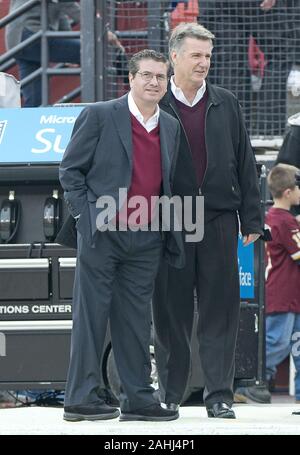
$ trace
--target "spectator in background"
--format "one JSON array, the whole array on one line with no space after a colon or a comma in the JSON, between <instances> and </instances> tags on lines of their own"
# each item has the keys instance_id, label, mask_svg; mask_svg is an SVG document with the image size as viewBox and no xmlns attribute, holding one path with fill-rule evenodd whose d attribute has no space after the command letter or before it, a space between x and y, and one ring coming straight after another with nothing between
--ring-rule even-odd
<instances>
[{"instance_id":1,"label":"spectator in background","mask_svg":"<svg viewBox=\"0 0 300 455\"><path fill-rule=\"evenodd\" d=\"M265 223L271 228L272 241L266 243L267 262L266 299L266 379L270 383L275 379L276 367L291 353L293 357L296 371L295 378L295 389L296 401L300 403L300 351L299 347L300 329L300 224L290 212L291 207L300 205L300 176L299 171L296 167L285 164L279 164L272 169L268 177L269 188L274 200L274 204L267 214ZM257 402L266 402L262 398L261 389L254 387L245 389L245 395ZM298 174L298 182L296 178Z\"/></svg>"},{"instance_id":2,"label":"spectator in background","mask_svg":"<svg viewBox=\"0 0 300 455\"><path fill-rule=\"evenodd\" d=\"M35 33L41 30L41 7L38 5L29 10L6 26L6 43L7 49L11 49L30 37ZM72 29L68 18L72 19L74 23L78 23L80 19L80 9L79 4L75 3L50 3L48 6L48 28L52 31L64 30ZM49 46L49 62L66 62L72 64L80 64L80 40L76 38L66 39L52 38L48 40ZM20 79L24 79L30 74L40 68L41 64L41 41L37 40L29 46L20 51L16 57L16 61L19 67ZM23 103L24 107L32 107L41 105L41 78L38 77L30 83L22 87ZM11 0L9 13L14 11L24 4L24 0Z\"/></svg>"},{"instance_id":3,"label":"spectator in background","mask_svg":"<svg viewBox=\"0 0 300 455\"><path fill-rule=\"evenodd\" d=\"M290 126L285 137L277 157L276 164L281 163L289 164L300 168L300 114L298 113L289 118L288 122ZM291 212L296 216L298 221L300 222L300 206L293 206Z\"/></svg>"},{"instance_id":4,"label":"spectator in background","mask_svg":"<svg viewBox=\"0 0 300 455\"><path fill-rule=\"evenodd\" d=\"M6 26L6 44L8 51L30 37L41 29L41 7L38 5L29 10ZM74 2L61 2L48 4L48 29L54 31L71 30L71 24L74 25L80 22L80 7L78 3ZM80 64L80 39L76 38L48 38L49 50L49 61L55 63ZM21 80L25 78L30 74L40 68L41 62L41 41L37 40L29 46L20 51L15 58L19 68ZM24 100L23 107L32 107L41 105L41 79L38 77L30 83L21 88ZM112 32L108 31L108 40L110 44L123 48L116 36ZM9 13L14 11L24 4L24 0L11 0Z\"/></svg>"},{"instance_id":5,"label":"spectator in background","mask_svg":"<svg viewBox=\"0 0 300 455\"><path fill-rule=\"evenodd\" d=\"M290 353L292 354L296 370L295 381L295 389L296 401L300 403L300 350L296 345L300 335L300 224L290 212L291 208L300 204L300 176L298 167L285 164L279 164L272 169L268 177L269 188L275 203L266 216L266 224L271 228L272 241L266 243L267 261L266 300L266 376L269 381L275 377L276 367Z\"/></svg>"},{"instance_id":6,"label":"spectator in background","mask_svg":"<svg viewBox=\"0 0 300 455\"><path fill-rule=\"evenodd\" d=\"M300 9L299 0L199 0L200 16L201 23L212 31L217 38L209 81L229 89L235 93L239 100L245 113L246 121L252 135L280 135L284 134L286 123L286 99L287 95L286 84L288 76L293 64L297 59L296 55L298 46L297 35L300 24L299 17Z\"/></svg>"},{"instance_id":7,"label":"spectator in background","mask_svg":"<svg viewBox=\"0 0 300 455\"><path fill-rule=\"evenodd\" d=\"M282 146L279 152L276 160L276 164L283 163L292 165L296 167L300 168L300 113L298 113L289 118L288 122L290 126L289 130L286 135L283 142Z\"/></svg>"}]
</instances>

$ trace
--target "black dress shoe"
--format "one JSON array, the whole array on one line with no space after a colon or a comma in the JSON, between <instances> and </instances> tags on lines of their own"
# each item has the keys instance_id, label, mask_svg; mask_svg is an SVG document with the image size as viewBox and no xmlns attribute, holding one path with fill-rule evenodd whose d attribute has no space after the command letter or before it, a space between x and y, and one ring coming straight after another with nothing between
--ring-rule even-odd
<instances>
[{"instance_id":1,"label":"black dress shoe","mask_svg":"<svg viewBox=\"0 0 300 455\"><path fill-rule=\"evenodd\" d=\"M119 421L169 421L177 419L179 416L178 410L176 411L174 410L164 409L158 404L153 404L153 405L138 409L131 412L121 412Z\"/></svg>"},{"instance_id":2,"label":"black dress shoe","mask_svg":"<svg viewBox=\"0 0 300 455\"><path fill-rule=\"evenodd\" d=\"M271 394L266 385L255 385L253 386L244 388L244 395L254 401L260 403L271 403Z\"/></svg>"},{"instance_id":3,"label":"black dress shoe","mask_svg":"<svg viewBox=\"0 0 300 455\"><path fill-rule=\"evenodd\" d=\"M236 417L234 412L226 403L222 402L217 402L210 406L212 407L207 407L207 413L208 417L214 418L218 418L235 419Z\"/></svg>"},{"instance_id":4,"label":"black dress shoe","mask_svg":"<svg viewBox=\"0 0 300 455\"><path fill-rule=\"evenodd\" d=\"M180 405L176 403L166 403L166 408L167 410L176 411L178 412L179 410Z\"/></svg>"},{"instance_id":5,"label":"black dress shoe","mask_svg":"<svg viewBox=\"0 0 300 455\"><path fill-rule=\"evenodd\" d=\"M64 420L73 422L77 421L88 420L92 421L97 420L106 420L116 418L120 415L119 411L117 408L110 406L103 402L92 403L83 405L67 406L64 407L64 414L63 416Z\"/></svg>"}]
</instances>

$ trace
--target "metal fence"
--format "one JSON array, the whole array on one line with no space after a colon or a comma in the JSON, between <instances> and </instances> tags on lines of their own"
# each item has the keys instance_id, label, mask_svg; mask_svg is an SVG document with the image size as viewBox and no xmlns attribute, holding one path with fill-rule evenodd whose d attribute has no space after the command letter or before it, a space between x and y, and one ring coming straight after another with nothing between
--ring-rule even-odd
<instances>
[{"instance_id":1,"label":"metal fence","mask_svg":"<svg viewBox=\"0 0 300 455\"><path fill-rule=\"evenodd\" d=\"M115 32L125 49L127 58L142 48L153 48L167 54L168 50L168 41L172 28L181 22L200 22L216 35L209 77L210 81L233 91L239 99L244 111L247 125L252 138L271 138L283 136L286 126L287 117L300 110L300 0L277 0L274 7L268 11L261 10L262 0L225 0L145 1L81 0L81 69L67 68L61 69L48 67L47 52L42 52L43 64L39 70L45 83L52 73L81 73L81 82L82 102L90 102L122 96L128 89L128 79L126 62L124 56L116 46L108 44L107 29ZM39 33L46 48L46 38L52 34L47 29L45 18L43 30ZM46 82L43 86L43 105L48 103ZM10 58L11 51L0 57L2 64ZM51 0L39 0L44 7ZM8 20L4 18L0 20L3 27ZM23 84L27 83L34 77L33 73Z\"/></svg>"},{"instance_id":2,"label":"metal fence","mask_svg":"<svg viewBox=\"0 0 300 455\"><path fill-rule=\"evenodd\" d=\"M287 117L300 109L300 73L296 70L300 62L300 0L278 0L271 10L263 11L260 6L262 2L258 0L208 0L179 2L165 1L117 1L109 0L104 3L104 12L106 24L118 35L129 57L135 52L145 47L154 48L166 53L169 34L173 27L180 22L199 21L216 35L209 80L233 91L238 97L245 113L247 125L252 137L267 137L282 136L285 130ZM128 88L116 51L113 47L108 46L105 51L106 70L104 96L109 99L124 93Z\"/></svg>"},{"instance_id":3,"label":"metal fence","mask_svg":"<svg viewBox=\"0 0 300 455\"><path fill-rule=\"evenodd\" d=\"M36 15L36 7L40 7L41 29L36 32L32 32L31 36L21 42L17 45L0 56L0 71L9 71L16 63L15 59L19 52L25 49L29 49L33 43L40 41L40 67L21 80L21 87L23 88L41 77L41 93L42 105L45 106L49 104L49 80L51 76L67 76L80 75L81 71L80 67L74 68L64 67L64 62L55 66L50 67L49 46L48 39L55 38L59 39L68 38L80 38L80 33L76 31L50 31L48 24L48 20L49 14L48 7L52 0L23 0L23 4L8 14L4 17L0 18L0 29L15 21L19 21L23 14L34 9ZM70 92L67 88L65 92L63 100L56 100L59 102L63 101L66 102L72 100L80 94L80 86ZM37 63L34 58L32 63ZM72 0L63 0L67 2Z\"/></svg>"}]
</instances>

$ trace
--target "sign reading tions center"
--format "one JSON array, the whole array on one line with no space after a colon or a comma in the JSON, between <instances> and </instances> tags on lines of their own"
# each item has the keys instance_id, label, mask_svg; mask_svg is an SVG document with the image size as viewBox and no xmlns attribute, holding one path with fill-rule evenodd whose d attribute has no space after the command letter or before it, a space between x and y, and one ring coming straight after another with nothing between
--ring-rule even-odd
<instances>
[{"instance_id":1,"label":"sign reading tions center","mask_svg":"<svg viewBox=\"0 0 300 455\"><path fill-rule=\"evenodd\" d=\"M75 121L84 106L72 107L23 108L9 109L0 109L0 164L43 163L57 163L61 161L62 156L69 141Z\"/></svg>"}]
</instances>

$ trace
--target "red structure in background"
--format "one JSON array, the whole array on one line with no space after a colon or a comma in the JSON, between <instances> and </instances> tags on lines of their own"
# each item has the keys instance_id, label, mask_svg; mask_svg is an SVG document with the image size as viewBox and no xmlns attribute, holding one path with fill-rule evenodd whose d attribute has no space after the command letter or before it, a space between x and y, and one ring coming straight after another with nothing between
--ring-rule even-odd
<instances>
[{"instance_id":1,"label":"red structure in background","mask_svg":"<svg viewBox=\"0 0 300 455\"><path fill-rule=\"evenodd\" d=\"M50 97L50 104L54 103L66 94L70 92L79 86L80 86L80 76L51 76L50 81L50 87L49 91ZM0 17L2 18L8 14L9 8L9 0L0 0ZM4 33L4 29L0 29L0 53L1 55L6 52L5 43ZM14 75L19 80L19 75L17 66L15 66L10 68L7 72ZM80 102L80 97L78 97L71 102ZM75 27L74 30L79 29L79 27Z\"/></svg>"},{"instance_id":2,"label":"red structure in background","mask_svg":"<svg viewBox=\"0 0 300 455\"><path fill-rule=\"evenodd\" d=\"M115 29L121 31L133 30L140 31L147 31L148 27L147 14L147 2L137 2L133 7L132 2L123 2L117 5L117 9L115 25ZM130 56L136 52L140 50L149 47L146 39L144 40L131 38L127 40L122 40L122 44L126 49L126 54Z\"/></svg>"},{"instance_id":3,"label":"red structure in background","mask_svg":"<svg viewBox=\"0 0 300 455\"><path fill-rule=\"evenodd\" d=\"M130 30L130 28L136 30L141 30L139 31L147 30L148 25L147 20L147 2L137 2L133 7L132 2L124 2L118 4L117 18L116 23L116 30Z\"/></svg>"},{"instance_id":4,"label":"red structure in background","mask_svg":"<svg viewBox=\"0 0 300 455\"><path fill-rule=\"evenodd\" d=\"M182 22L197 22L197 18L199 17L199 4L198 0L189 0L188 3L181 2L179 3L171 14L171 27L172 29L176 26Z\"/></svg>"}]
</instances>

